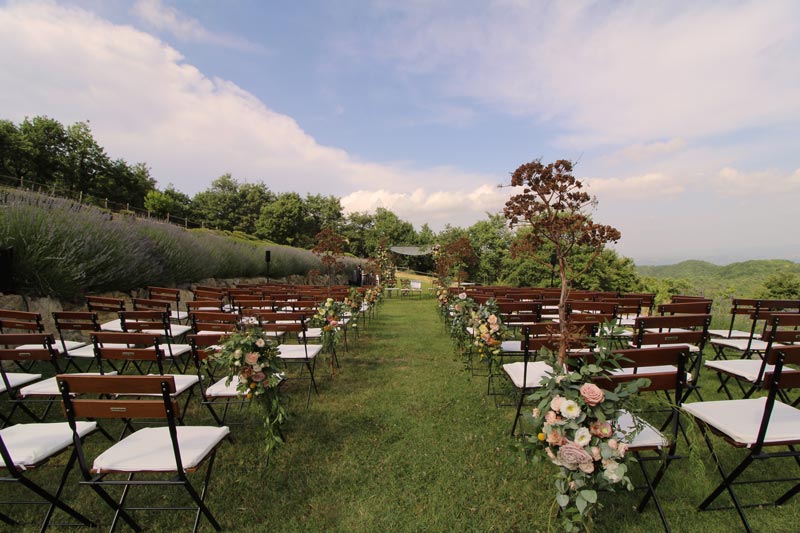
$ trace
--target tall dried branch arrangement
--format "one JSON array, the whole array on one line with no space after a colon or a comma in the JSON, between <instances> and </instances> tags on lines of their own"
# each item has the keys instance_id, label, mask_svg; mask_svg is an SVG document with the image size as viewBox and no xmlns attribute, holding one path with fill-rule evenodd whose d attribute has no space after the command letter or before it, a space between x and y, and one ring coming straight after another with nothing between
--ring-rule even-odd
<instances>
[{"instance_id":1,"label":"tall dried branch arrangement","mask_svg":"<svg viewBox=\"0 0 800 533\"><path fill-rule=\"evenodd\" d=\"M621 238L620 232L612 226L595 224L588 213L597 202L584 189L584 185L572 175L573 163L568 160L561 160L545 165L539 159L522 165L512 174L511 185L515 187L523 187L522 192L511 197L504 206L504 215L511 228L524 224L531 226L526 236L526 241L514 251L518 253L533 252L548 243L554 248L561 284L561 289L558 309L560 334L559 351L559 362L564 363L571 334L566 315L566 307L571 281L590 268L607 243L616 242ZM570 263L573 252L578 248L591 251L589 261L576 271ZM530 253L530 257L549 266L542 258Z\"/></svg>"},{"instance_id":2,"label":"tall dried branch arrangement","mask_svg":"<svg viewBox=\"0 0 800 533\"><path fill-rule=\"evenodd\" d=\"M318 256L321 262L328 272L328 281L329 287L332 283L333 272L338 264L338 259L344 256L344 250L346 243L345 238L338 234L331 227L326 227L315 235L316 244L312 249L313 253Z\"/></svg>"}]
</instances>

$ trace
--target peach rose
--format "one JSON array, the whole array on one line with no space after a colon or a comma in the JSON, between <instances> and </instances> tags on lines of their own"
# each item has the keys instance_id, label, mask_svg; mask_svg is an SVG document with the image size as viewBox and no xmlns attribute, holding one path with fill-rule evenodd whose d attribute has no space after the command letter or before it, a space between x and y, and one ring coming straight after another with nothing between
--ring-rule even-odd
<instances>
[{"instance_id":1,"label":"peach rose","mask_svg":"<svg viewBox=\"0 0 800 533\"><path fill-rule=\"evenodd\" d=\"M266 378L266 374L262 372L255 372L252 377L253 381L258 382L262 382Z\"/></svg>"},{"instance_id":2,"label":"peach rose","mask_svg":"<svg viewBox=\"0 0 800 533\"><path fill-rule=\"evenodd\" d=\"M252 365L258 362L259 354L256 352L250 352L245 355L245 362L248 364Z\"/></svg>"},{"instance_id":3,"label":"peach rose","mask_svg":"<svg viewBox=\"0 0 800 533\"><path fill-rule=\"evenodd\" d=\"M560 447L557 456L562 465L570 470L574 470L582 465L587 463L592 465L592 472L593 470L593 460L591 455L582 447L571 441L568 441ZM584 471L584 468L580 468Z\"/></svg>"},{"instance_id":4,"label":"peach rose","mask_svg":"<svg viewBox=\"0 0 800 533\"><path fill-rule=\"evenodd\" d=\"M579 391L586 404L590 406L595 406L604 401L604 392L596 385L592 383L586 383L581 386Z\"/></svg>"},{"instance_id":5,"label":"peach rose","mask_svg":"<svg viewBox=\"0 0 800 533\"><path fill-rule=\"evenodd\" d=\"M545 422L552 425L552 424L556 423L557 419L557 416L555 412L555 411L550 410L552 411L548 411L545 415Z\"/></svg>"},{"instance_id":6,"label":"peach rose","mask_svg":"<svg viewBox=\"0 0 800 533\"><path fill-rule=\"evenodd\" d=\"M560 411L564 398L558 395L551 400L550 406L553 411Z\"/></svg>"},{"instance_id":7,"label":"peach rose","mask_svg":"<svg viewBox=\"0 0 800 533\"><path fill-rule=\"evenodd\" d=\"M606 421L595 421L590 424L589 429L592 435L602 438L606 438L610 437L613 433L613 429L610 423Z\"/></svg>"}]
</instances>

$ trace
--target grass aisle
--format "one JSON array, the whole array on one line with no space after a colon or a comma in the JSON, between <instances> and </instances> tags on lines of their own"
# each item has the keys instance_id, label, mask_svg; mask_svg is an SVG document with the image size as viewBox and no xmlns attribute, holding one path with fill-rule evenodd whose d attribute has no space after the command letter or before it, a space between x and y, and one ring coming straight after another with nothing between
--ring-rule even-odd
<instances>
[{"instance_id":1,"label":"grass aisle","mask_svg":"<svg viewBox=\"0 0 800 533\"><path fill-rule=\"evenodd\" d=\"M539 478L507 450L511 416L509 409L497 410L483 392L486 377L470 378L453 358L451 344L431 300L390 299L382 306L376 318L363 327L360 340L342 358L342 369L334 379L322 377L320 396L312 398L311 408L306 412L294 401L294 418L286 429L290 441L275 455L264 481L267 492L255 496L241 511L250 519L257 520L256 508L266 513L269 525L285 530L393 531L432 530L527 530L544 528L547 510L529 501L531 485L550 484L550 478ZM261 506L254 500L265 497Z\"/></svg>"}]
</instances>

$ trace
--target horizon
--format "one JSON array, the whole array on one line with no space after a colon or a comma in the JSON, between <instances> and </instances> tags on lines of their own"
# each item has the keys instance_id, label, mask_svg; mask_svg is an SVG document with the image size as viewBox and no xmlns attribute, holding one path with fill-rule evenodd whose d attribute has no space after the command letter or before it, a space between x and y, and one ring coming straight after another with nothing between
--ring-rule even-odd
<instances>
[{"instance_id":1,"label":"horizon","mask_svg":"<svg viewBox=\"0 0 800 533\"><path fill-rule=\"evenodd\" d=\"M12 122L43 114L65 124L86 121L110 157L148 164L160 190L171 184L192 197L228 171L240 182L263 181L272 191L340 196L346 213L386 207L418 228L425 222L438 232L447 224L466 227L501 209L510 192L499 187L519 165L540 157L546 162L564 158L577 161L575 174L598 199L595 220L619 228L623 237L614 250L643 266L664 266L692 258L718 264L779 257L800 263L800 233L790 231L800 193L800 142L793 130L800 116L800 71L794 67L800 46L800 4L787 0L767 2L748 0L731 5L711 1L620 5L609 0L582 4L508 1L416 3L306 1L283 5L241 0L233 4L159 0L93 0L27 1L0 0L0 110Z\"/></svg>"}]
</instances>

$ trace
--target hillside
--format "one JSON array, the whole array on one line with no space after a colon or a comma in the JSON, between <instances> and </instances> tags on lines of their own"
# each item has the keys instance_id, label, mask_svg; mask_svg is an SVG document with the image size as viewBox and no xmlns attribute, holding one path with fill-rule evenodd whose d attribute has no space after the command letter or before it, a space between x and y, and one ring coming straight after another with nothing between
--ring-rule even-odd
<instances>
[{"instance_id":1,"label":"hillside","mask_svg":"<svg viewBox=\"0 0 800 533\"><path fill-rule=\"evenodd\" d=\"M641 276L659 279L681 279L686 281L699 292L711 295L725 292L733 296L744 297L755 296L769 277L780 272L787 272L800 275L800 264L787 260L755 260L733 263L722 266L699 260L688 260L673 265L653 266L637 266L636 270Z\"/></svg>"}]
</instances>

